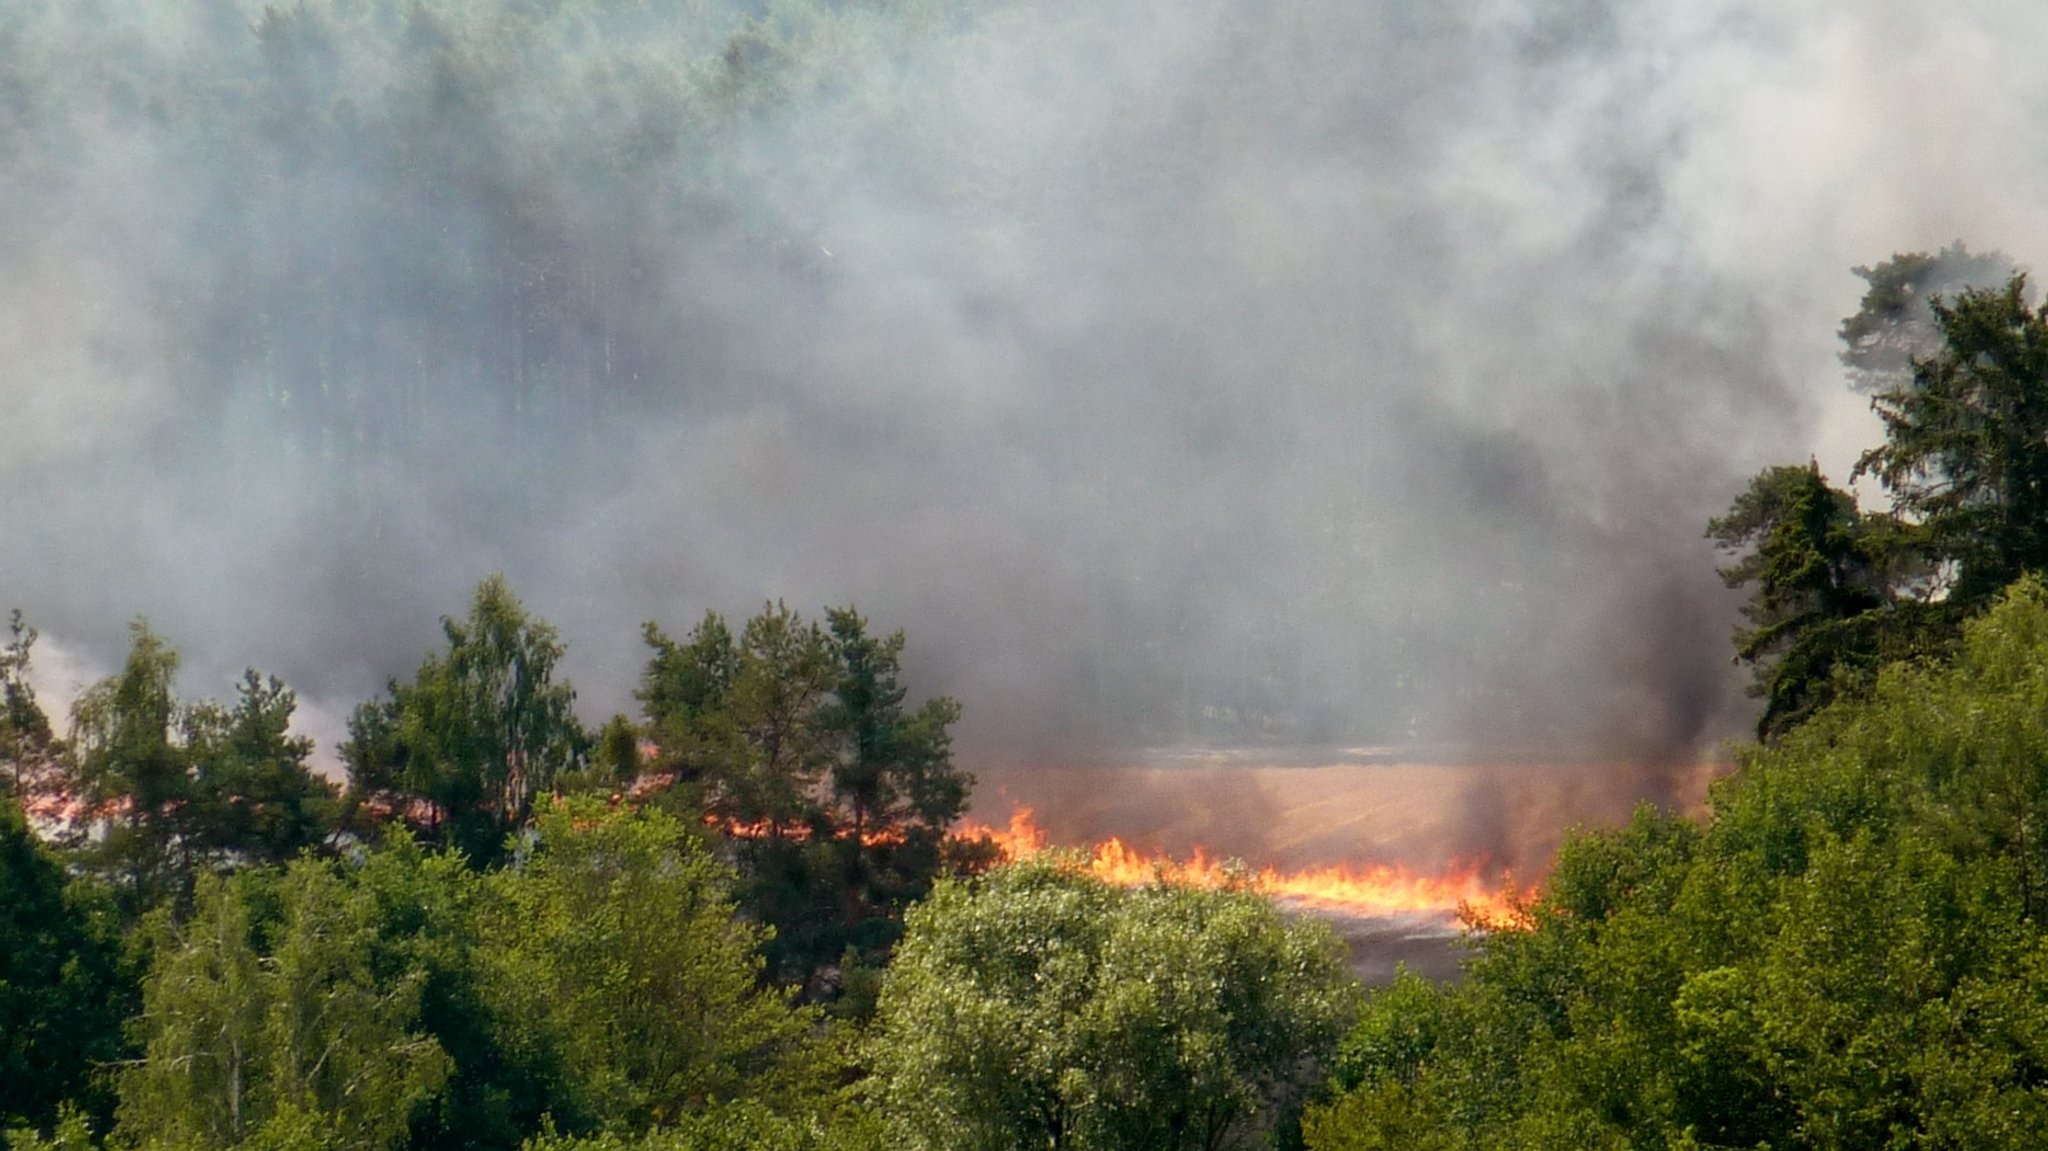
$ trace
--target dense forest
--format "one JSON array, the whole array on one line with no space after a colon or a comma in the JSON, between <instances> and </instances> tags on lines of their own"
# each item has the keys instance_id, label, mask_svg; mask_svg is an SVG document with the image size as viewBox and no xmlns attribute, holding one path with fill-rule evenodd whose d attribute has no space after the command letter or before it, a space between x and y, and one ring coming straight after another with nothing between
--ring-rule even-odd
<instances>
[{"instance_id":1,"label":"dense forest","mask_svg":"<svg viewBox=\"0 0 2048 1151\"><path fill-rule=\"evenodd\" d=\"M1732 555L1723 577L1749 596L1736 654L1755 668L1760 731L1699 822L1645 805L1628 826L1575 833L1513 923L1473 927L1463 979L1358 989L1328 928L1275 909L1253 885L1110 887L1059 855L1015 864L952 832L974 781L951 760L952 699L913 700L900 668L904 635L877 636L851 608L811 620L777 603L736 627L712 612L679 638L650 623L637 712L586 731L556 670L564 643L494 576L444 626L444 644L352 717L342 786L311 771L289 687L252 669L227 703L179 698L176 651L139 621L125 667L81 694L61 735L30 685L37 634L17 615L0 670L5 807L0 815L0 1107L14 1148L1183 1148L1970 1148L2030 1146L2048 1117L2048 724L2048 508L2048 316L2004 258L1957 248L1862 268L1871 292L1844 328L1847 361L1884 419L1885 440L1859 464L1893 500L1868 512L1811 465L1768 468L1707 529Z\"/></svg>"}]
</instances>

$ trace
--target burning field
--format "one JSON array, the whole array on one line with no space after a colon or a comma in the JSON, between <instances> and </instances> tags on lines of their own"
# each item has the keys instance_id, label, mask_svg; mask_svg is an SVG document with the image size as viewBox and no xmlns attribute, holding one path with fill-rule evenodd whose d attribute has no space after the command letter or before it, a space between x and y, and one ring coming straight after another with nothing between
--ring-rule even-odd
<instances>
[{"instance_id":1,"label":"burning field","mask_svg":"<svg viewBox=\"0 0 2048 1151\"><path fill-rule=\"evenodd\" d=\"M1547 862L1568 828L1620 823L1644 797L1696 811L1723 765L1709 762L1658 770L1591 764L1412 763L1365 751L1262 753L1263 762L1245 762L1246 753L1163 756L1142 767L1044 769L995 775L989 782L1010 808L1001 822L969 820L960 831L989 838L1012 860L1055 850L1070 851L1090 873L1108 882L1133 886L1162 879L1208 887L1245 884L1292 910L1328 919L1350 948L1355 971L1370 982L1390 978L1398 962L1435 977L1455 973L1464 926L1505 927L1517 922L1516 902L1539 888Z\"/></svg>"}]
</instances>

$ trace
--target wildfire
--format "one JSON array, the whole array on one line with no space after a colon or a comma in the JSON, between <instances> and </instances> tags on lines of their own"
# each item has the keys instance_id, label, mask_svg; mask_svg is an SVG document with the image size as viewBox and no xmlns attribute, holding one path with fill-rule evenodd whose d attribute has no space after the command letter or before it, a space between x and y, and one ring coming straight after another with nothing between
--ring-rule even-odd
<instances>
[{"instance_id":1,"label":"wildfire","mask_svg":"<svg viewBox=\"0 0 2048 1151\"><path fill-rule=\"evenodd\" d=\"M1509 882L1489 880L1478 865L1458 865L1438 874L1419 873L1397 864L1339 865L1284 871L1275 867L1251 868L1214 858L1198 847L1188 859L1146 855L1113 838L1081 852L1084 867L1093 875L1109 883L1132 887L1162 881L1214 888L1237 883L1280 901L1327 914L1352 917L1428 916L1446 918L1460 917L1487 927L1510 927L1522 922L1516 901L1522 893ZM1035 823L1032 808L1015 808L1006 828L968 822L958 830L962 838L988 838L1011 860L1023 860L1052 849L1047 833Z\"/></svg>"}]
</instances>

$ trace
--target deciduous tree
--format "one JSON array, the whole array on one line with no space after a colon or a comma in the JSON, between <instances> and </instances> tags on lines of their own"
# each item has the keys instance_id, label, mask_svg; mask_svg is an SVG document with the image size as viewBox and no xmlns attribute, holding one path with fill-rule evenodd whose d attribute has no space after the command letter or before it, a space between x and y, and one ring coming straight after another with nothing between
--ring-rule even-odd
<instances>
[{"instance_id":1,"label":"deciduous tree","mask_svg":"<svg viewBox=\"0 0 2048 1151\"><path fill-rule=\"evenodd\" d=\"M0 788L7 788L25 802L38 798L58 786L63 748L28 679L37 632L26 624L20 610L14 610L9 618L10 640L0 651Z\"/></svg>"},{"instance_id":2,"label":"deciduous tree","mask_svg":"<svg viewBox=\"0 0 2048 1151\"><path fill-rule=\"evenodd\" d=\"M91 1073L122 1055L121 1021L133 999L111 910L89 890L69 887L58 860L35 838L13 799L0 796L0 1132L21 1123L38 1129L52 1126L64 1101L100 1101Z\"/></svg>"},{"instance_id":3,"label":"deciduous tree","mask_svg":"<svg viewBox=\"0 0 2048 1151\"><path fill-rule=\"evenodd\" d=\"M885 977L869 1054L894 1144L920 1148L1214 1148L1264 1146L1320 1081L1352 1009L1340 944L1320 922L1284 919L1267 901L1248 891L1206 891L1166 885L1135 890L1113 888L1055 862L1001 868L974 884L945 880L908 917L908 932Z\"/></svg>"},{"instance_id":4,"label":"deciduous tree","mask_svg":"<svg viewBox=\"0 0 2048 1151\"><path fill-rule=\"evenodd\" d=\"M658 810L610 810L593 798L560 801L540 814L531 852L489 878L480 952L508 1035L556 1071L549 1109L564 1128L648 1130L682 1121L722 1101L749 1099L783 1109L799 1106L824 1087L823 1049L814 1044L815 1013L791 1005L786 992L760 987L762 929L738 918L729 891L731 873L711 856L697 832Z\"/></svg>"},{"instance_id":5,"label":"deciduous tree","mask_svg":"<svg viewBox=\"0 0 2048 1151\"><path fill-rule=\"evenodd\" d=\"M415 1107L432 1097L450 1071L448 1056L417 1028L423 973L375 969L380 911L373 896L317 860L304 859L282 874L255 872L201 883L192 919L181 925L164 924L136 1026L144 1057L121 1074L118 1138L127 1145L169 1151L303 1145L335 1149L403 1146ZM258 909L274 905L276 920L265 923Z\"/></svg>"},{"instance_id":6,"label":"deciduous tree","mask_svg":"<svg viewBox=\"0 0 2048 1151\"><path fill-rule=\"evenodd\" d=\"M351 720L351 738L343 752L354 790L362 798L380 800L439 842L457 847L480 864L497 860L507 834L527 822L535 797L549 788L558 773L581 766L588 742L573 713L574 687L553 677L564 647L551 624L531 618L502 577L493 576L477 586L466 618L443 617L447 651L428 656L410 683L393 683L389 698L362 705Z\"/></svg>"}]
</instances>

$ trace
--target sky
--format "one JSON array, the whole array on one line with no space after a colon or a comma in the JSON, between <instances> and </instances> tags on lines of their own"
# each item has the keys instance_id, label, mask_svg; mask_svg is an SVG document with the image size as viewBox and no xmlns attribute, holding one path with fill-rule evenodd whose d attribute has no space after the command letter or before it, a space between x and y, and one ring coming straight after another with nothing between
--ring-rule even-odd
<instances>
[{"instance_id":1,"label":"sky","mask_svg":"<svg viewBox=\"0 0 2048 1151\"><path fill-rule=\"evenodd\" d=\"M487 5L425 4L426 25L372 0L329 0L275 25L227 1L120 9L0 0L0 231L0 599L42 629L50 695L116 666L138 615L183 652L186 695L223 695L247 664L284 677L328 756L350 708L416 667L478 580L496 571L563 634L586 717L632 710L644 620L681 634L706 612L855 604L881 629L904 628L913 687L962 700L961 758L997 781L1043 766L1159 762L1158 748L1387 747L1409 758L1617 763L1616 788L1656 798L1674 785L1642 764L1693 764L1753 718L1727 638L1737 616L1702 529L1760 467L1814 458L1839 482L1878 429L1837 363L1835 330L1862 292L1852 267L1960 240L2028 262L2048 243L2048 87L2036 83L2048 9L2026 3L1505 0L1221 0L794 5L552 5L525 25Z\"/></svg>"}]
</instances>

